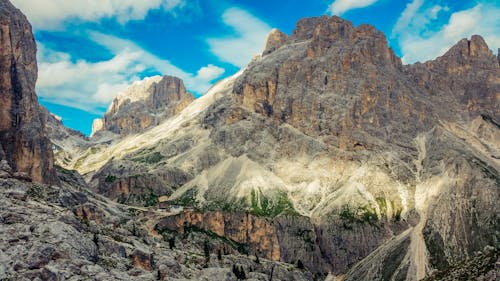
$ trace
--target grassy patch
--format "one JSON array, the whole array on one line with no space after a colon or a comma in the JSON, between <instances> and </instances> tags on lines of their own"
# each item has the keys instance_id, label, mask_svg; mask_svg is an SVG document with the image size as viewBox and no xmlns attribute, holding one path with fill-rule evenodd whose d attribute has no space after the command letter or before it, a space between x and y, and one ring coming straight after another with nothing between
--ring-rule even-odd
<instances>
[{"instance_id":1,"label":"grassy patch","mask_svg":"<svg viewBox=\"0 0 500 281\"><path fill-rule=\"evenodd\" d=\"M159 196L151 192L152 193L141 195L139 200L142 202L144 202L144 207L148 207L155 206L158 204L158 200Z\"/></svg>"},{"instance_id":2,"label":"grassy patch","mask_svg":"<svg viewBox=\"0 0 500 281\"><path fill-rule=\"evenodd\" d=\"M245 209L245 199L243 198L238 202L230 202L222 200L212 200L204 205L201 211L219 211L227 212L229 213L240 212Z\"/></svg>"},{"instance_id":3,"label":"grassy patch","mask_svg":"<svg viewBox=\"0 0 500 281\"><path fill-rule=\"evenodd\" d=\"M354 209L348 206L349 205L344 205L340 211L339 213L339 217L345 222L356 223L374 223L379 220L376 211L372 208L367 206L359 207L356 209Z\"/></svg>"},{"instance_id":4,"label":"grassy patch","mask_svg":"<svg viewBox=\"0 0 500 281\"><path fill-rule=\"evenodd\" d=\"M197 205L196 196L197 195L195 190L194 189L190 189L187 191L178 198L171 201L171 204L174 205L185 206L190 207L194 207Z\"/></svg>"},{"instance_id":5,"label":"grassy patch","mask_svg":"<svg viewBox=\"0 0 500 281\"><path fill-rule=\"evenodd\" d=\"M154 152L145 155L133 158L130 160L137 162L149 164L154 164L158 163L164 159L165 157L159 152Z\"/></svg>"},{"instance_id":6,"label":"grassy patch","mask_svg":"<svg viewBox=\"0 0 500 281\"><path fill-rule=\"evenodd\" d=\"M275 217L279 215L299 215L295 210L292 203L288 198L287 194L283 192L278 192L277 196L270 198L263 195L261 191L257 194L254 190L251 193L251 207L249 213L256 216L269 217Z\"/></svg>"}]
</instances>

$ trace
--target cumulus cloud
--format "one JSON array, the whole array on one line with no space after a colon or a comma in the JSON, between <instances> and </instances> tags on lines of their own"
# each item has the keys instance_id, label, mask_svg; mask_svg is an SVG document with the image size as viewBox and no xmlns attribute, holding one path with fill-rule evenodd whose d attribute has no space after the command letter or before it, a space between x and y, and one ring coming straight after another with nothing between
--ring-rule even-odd
<instances>
[{"instance_id":1,"label":"cumulus cloud","mask_svg":"<svg viewBox=\"0 0 500 281\"><path fill-rule=\"evenodd\" d=\"M204 80L209 81L216 79L216 78L221 76L225 71L225 69L220 67L215 66L211 64L208 65L199 69L197 73L197 77L200 79Z\"/></svg>"},{"instance_id":2,"label":"cumulus cloud","mask_svg":"<svg viewBox=\"0 0 500 281\"><path fill-rule=\"evenodd\" d=\"M331 14L336 15L341 15L346 12L353 9L364 8L372 5L376 3L378 0L336 0L329 6L328 10Z\"/></svg>"},{"instance_id":3,"label":"cumulus cloud","mask_svg":"<svg viewBox=\"0 0 500 281\"><path fill-rule=\"evenodd\" d=\"M45 29L57 29L61 27L61 24L70 19L79 19L85 21L97 21L104 18L116 18L118 22L123 23L132 20L137 20L144 19L150 10L161 9L172 12L179 8L181 8L186 4L184 0L143 0L139 1L135 0L42 0L11 0L14 4L25 13L36 28Z\"/></svg>"},{"instance_id":4,"label":"cumulus cloud","mask_svg":"<svg viewBox=\"0 0 500 281\"><path fill-rule=\"evenodd\" d=\"M222 17L223 23L235 31L236 36L219 38L212 38L206 39L212 53L218 57L222 61L230 63L238 67L242 67L249 63L253 56L261 53L265 43L266 38L272 28L267 24L246 11L238 8L230 8L223 13Z\"/></svg>"},{"instance_id":5,"label":"cumulus cloud","mask_svg":"<svg viewBox=\"0 0 500 281\"><path fill-rule=\"evenodd\" d=\"M491 48L497 48L500 44L500 40L498 16L500 12L500 7L484 3L480 3L472 8L451 13L448 19L442 18L448 14L442 12L450 10L446 7L430 3L425 3L421 0L415 0L409 3L401 15L393 29L393 37L397 39L403 56L403 62L408 63L412 63L418 61L426 61L437 57L444 54L447 50L463 38L470 38L473 34L478 34L482 36Z\"/></svg>"},{"instance_id":6,"label":"cumulus cloud","mask_svg":"<svg viewBox=\"0 0 500 281\"><path fill-rule=\"evenodd\" d=\"M90 62L82 60L74 62L68 54L48 49L39 43L39 78L37 84L38 94L46 101L82 109L92 113L101 114L117 94L125 89L131 83L138 80L142 72L147 71L176 76L184 80L187 88L198 93L203 93L211 86L211 82L224 73L224 69L210 64L199 69L196 74L189 73L174 65L167 60L158 57L150 53L131 41L95 32L88 37L111 51L114 55L111 59L97 62Z\"/></svg>"}]
</instances>

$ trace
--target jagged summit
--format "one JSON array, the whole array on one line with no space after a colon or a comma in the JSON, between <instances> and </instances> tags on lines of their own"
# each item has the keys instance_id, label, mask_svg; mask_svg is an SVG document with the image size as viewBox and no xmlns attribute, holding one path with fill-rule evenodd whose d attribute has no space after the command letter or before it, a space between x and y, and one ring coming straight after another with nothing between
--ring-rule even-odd
<instances>
[{"instance_id":1,"label":"jagged summit","mask_svg":"<svg viewBox=\"0 0 500 281\"><path fill-rule=\"evenodd\" d=\"M392 49L388 47L388 43L384 34L371 25L363 24L356 27L349 21L336 16L323 16L319 17L305 18L298 21L295 28L289 37L285 34L278 30L274 30L269 34L265 50L263 55L267 55L273 52L280 47L287 44L297 44L302 43L308 45L307 54L308 58L323 56L328 52L332 52L340 49L344 52L359 53L355 55L355 59L363 59L362 63L392 64L398 67L401 65L401 59L397 57Z\"/></svg>"},{"instance_id":2,"label":"jagged summit","mask_svg":"<svg viewBox=\"0 0 500 281\"><path fill-rule=\"evenodd\" d=\"M93 137L98 131L105 130L118 134L125 135L139 132L145 129L159 124L161 121L178 113L194 100L194 96L190 93L187 93L182 80L176 77L170 76L153 76L134 83L116 97L111 104L103 118L94 121L92 135Z\"/></svg>"},{"instance_id":3,"label":"jagged summit","mask_svg":"<svg viewBox=\"0 0 500 281\"><path fill-rule=\"evenodd\" d=\"M470 39L464 38L451 47L444 55L436 59L436 62L451 67L457 67L463 65L467 65L482 68L480 69L498 67L498 61L481 35L473 35Z\"/></svg>"},{"instance_id":4,"label":"jagged summit","mask_svg":"<svg viewBox=\"0 0 500 281\"><path fill-rule=\"evenodd\" d=\"M264 56L271 53L280 47L286 44L288 40L288 35L277 29L273 29L269 34L266 41L266 45L262 55Z\"/></svg>"}]
</instances>

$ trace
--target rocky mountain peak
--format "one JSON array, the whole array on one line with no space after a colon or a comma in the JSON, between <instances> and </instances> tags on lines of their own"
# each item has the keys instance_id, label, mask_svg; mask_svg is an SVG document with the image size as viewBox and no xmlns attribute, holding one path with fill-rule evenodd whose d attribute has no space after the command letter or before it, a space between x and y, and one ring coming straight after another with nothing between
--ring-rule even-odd
<instances>
[{"instance_id":1,"label":"rocky mountain peak","mask_svg":"<svg viewBox=\"0 0 500 281\"><path fill-rule=\"evenodd\" d=\"M117 134L124 135L140 132L145 129L158 124L163 120L174 115L183 109L194 100L194 96L187 92L182 80L176 77L170 76L154 76L135 82L127 89L115 98L101 121L94 121L92 135L99 131L104 130L110 131Z\"/></svg>"},{"instance_id":2,"label":"rocky mountain peak","mask_svg":"<svg viewBox=\"0 0 500 281\"><path fill-rule=\"evenodd\" d=\"M5 160L14 172L21 172L27 174L33 181L45 183L56 183L55 171L53 167L53 155L50 142L45 135L45 126L35 91L35 85L37 77L36 44L32 33L31 26L24 15L9 2L4 0L0 2L0 160Z\"/></svg>"},{"instance_id":3,"label":"rocky mountain peak","mask_svg":"<svg viewBox=\"0 0 500 281\"><path fill-rule=\"evenodd\" d=\"M288 35L277 29L273 29L269 34L267 38L265 49L263 53L263 56L271 53L280 47L286 44L288 40Z\"/></svg>"},{"instance_id":4,"label":"rocky mountain peak","mask_svg":"<svg viewBox=\"0 0 500 281\"><path fill-rule=\"evenodd\" d=\"M384 34L373 26L365 24L355 27L351 22L336 16L321 16L317 17L301 19L297 24L291 36L289 41L296 43L308 41L308 58L325 56L327 52L341 49L343 54L353 57L352 60L362 60L363 63L384 64L393 65L397 67L401 67L401 61L388 46L388 42Z\"/></svg>"},{"instance_id":5,"label":"rocky mountain peak","mask_svg":"<svg viewBox=\"0 0 500 281\"><path fill-rule=\"evenodd\" d=\"M474 35L469 39L465 38L461 40L448 50L442 57L438 58L439 63L446 63L454 65L465 65L470 64L481 65L485 67L494 67L495 64L498 65L498 59L494 55L483 38L479 35Z\"/></svg>"}]
</instances>

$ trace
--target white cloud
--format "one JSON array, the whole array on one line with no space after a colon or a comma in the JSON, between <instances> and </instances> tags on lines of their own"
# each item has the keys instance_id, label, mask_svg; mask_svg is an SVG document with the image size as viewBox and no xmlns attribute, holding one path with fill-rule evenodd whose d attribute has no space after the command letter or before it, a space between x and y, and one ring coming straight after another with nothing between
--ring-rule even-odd
<instances>
[{"instance_id":1,"label":"white cloud","mask_svg":"<svg viewBox=\"0 0 500 281\"><path fill-rule=\"evenodd\" d=\"M372 5L376 3L378 0L336 0L329 6L328 10L331 14L336 15L341 15L346 12L353 9L364 8Z\"/></svg>"},{"instance_id":2,"label":"white cloud","mask_svg":"<svg viewBox=\"0 0 500 281\"><path fill-rule=\"evenodd\" d=\"M94 113L102 114L114 97L131 83L139 79L139 75L146 70L176 76L184 80L187 89L203 94L211 85L212 81L224 73L224 69L210 64L199 69L196 75L187 72L177 67L166 60L160 58L146 51L131 41L99 33L91 33L90 38L110 50L115 55L110 60L96 62L89 62L82 60L74 62L69 54L54 51L46 48L39 42L39 78L37 84L37 93L46 101L82 109Z\"/></svg>"},{"instance_id":3,"label":"white cloud","mask_svg":"<svg viewBox=\"0 0 500 281\"><path fill-rule=\"evenodd\" d=\"M421 7L423 3L423 0L415 0L412 2L408 3L405 9L402 13L400 17L398 19L393 29L393 35L400 33L404 30L409 29L413 18L414 18L418 11Z\"/></svg>"},{"instance_id":4,"label":"white cloud","mask_svg":"<svg viewBox=\"0 0 500 281\"><path fill-rule=\"evenodd\" d=\"M225 69L220 67L215 66L211 64L208 65L199 69L197 73L197 78L209 81L221 76L225 71Z\"/></svg>"},{"instance_id":5,"label":"white cloud","mask_svg":"<svg viewBox=\"0 0 500 281\"><path fill-rule=\"evenodd\" d=\"M267 36L271 30L271 27L264 22L244 10L237 8L230 8L223 13L222 19L225 24L230 27L236 32L237 36L233 37L213 38L206 39L211 51L221 60L232 64L239 67L242 67L248 64L254 56L261 53Z\"/></svg>"},{"instance_id":6,"label":"white cloud","mask_svg":"<svg viewBox=\"0 0 500 281\"><path fill-rule=\"evenodd\" d=\"M400 17L393 30L393 37L397 38L403 55L403 63L412 63L418 61L426 61L437 57L444 54L447 50L463 38L469 38L475 34L483 36L489 47L494 49L500 46L500 24L497 17L500 13L500 7L492 5L482 4L478 4L474 7L469 9L455 12L451 14L448 20L444 18L444 24L439 24L443 19L440 19L441 11L447 11L449 8L436 5L431 5L427 7L423 4L422 0L415 0L408 5Z\"/></svg>"},{"instance_id":7,"label":"white cloud","mask_svg":"<svg viewBox=\"0 0 500 281\"><path fill-rule=\"evenodd\" d=\"M35 0L11 0L18 8L22 10L37 29L57 29L61 27L61 24L68 20L75 18L86 21L97 21L104 18L116 18L118 22L123 23L132 20L137 20L144 19L150 10L161 9L171 12L178 8L182 8L185 4L185 0L143 0L139 1L135 0Z\"/></svg>"}]
</instances>

